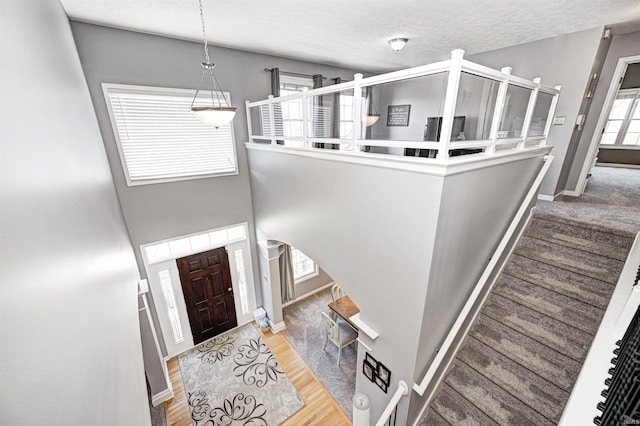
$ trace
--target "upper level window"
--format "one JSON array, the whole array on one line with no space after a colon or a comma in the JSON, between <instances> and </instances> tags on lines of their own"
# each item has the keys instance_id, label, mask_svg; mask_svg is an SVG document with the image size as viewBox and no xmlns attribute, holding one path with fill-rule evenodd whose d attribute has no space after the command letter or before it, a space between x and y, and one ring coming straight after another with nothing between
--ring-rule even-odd
<instances>
[{"instance_id":1,"label":"upper level window","mask_svg":"<svg viewBox=\"0 0 640 426\"><path fill-rule=\"evenodd\" d=\"M620 90L612 106L600 143L604 145L640 146L640 89L633 89L631 90Z\"/></svg>"},{"instance_id":2,"label":"upper level window","mask_svg":"<svg viewBox=\"0 0 640 426\"><path fill-rule=\"evenodd\" d=\"M238 173L233 132L230 124L217 129L201 123L190 110L194 92L190 90L111 84L103 83L103 89L128 186L236 174Z\"/></svg>"},{"instance_id":3,"label":"upper level window","mask_svg":"<svg viewBox=\"0 0 640 426\"><path fill-rule=\"evenodd\" d=\"M296 99L281 103L282 113L282 129L284 138L303 135L303 99ZM285 96L301 92L305 89L313 89L313 78L291 76L287 75L281 75L280 80L280 96ZM290 145L289 141L285 140L285 145Z\"/></svg>"},{"instance_id":4,"label":"upper level window","mask_svg":"<svg viewBox=\"0 0 640 426\"><path fill-rule=\"evenodd\" d=\"M317 266L315 262L298 249L291 247L291 252L293 267L294 277L294 281L298 283L310 278L317 276L319 272Z\"/></svg>"},{"instance_id":5,"label":"upper level window","mask_svg":"<svg viewBox=\"0 0 640 426\"><path fill-rule=\"evenodd\" d=\"M353 137L353 132L354 128L353 121L354 97L350 95L340 94L340 138L349 138Z\"/></svg>"}]
</instances>

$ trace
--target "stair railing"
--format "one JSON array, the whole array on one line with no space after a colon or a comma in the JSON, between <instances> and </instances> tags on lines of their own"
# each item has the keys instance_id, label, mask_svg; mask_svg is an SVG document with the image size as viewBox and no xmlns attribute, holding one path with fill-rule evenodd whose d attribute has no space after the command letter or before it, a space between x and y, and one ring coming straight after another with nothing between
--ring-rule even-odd
<instances>
[{"instance_id":1,"label":"stair railing","mask_svg":"<svg viewBox=\"0 0 640 426\"><path fill-rule=\"evenodd\" d=\"M461 336L466 334L485 299L488 295L490 289L485 288L492 276L497 277L494 271L513 238L524 216L528 212L541 183L547 172L554 157L551 155L547 155L541 168L519 208L479 280L457 318L449 333L446 337L420 383L414 383L413 390L422 397L431 383L429 395L424 406L423 411L430 401L437 387L447 371L450 363L462 342ZM482 300L477 304L481 296ZM493 285L494 280L489 284Z\"/></svg>"},{"instance_id":2,"label":"stair railing","mask_svg":"<svg viewBox=\"0 0 640 426\"><path fill-rule=\"evenodd\" d=\"M405 381L400 380L398 384L398 388L392 397L387 406L376 423L376 426L395 426L395 416L397 412L397 407L401 399L409 393L409 388ZM394 416L392 424L391 422L392 416Z\"/></svg>"},{"instance_id":3,"label":"stair railing","mask_svg":"<svg viewBox=\"0 0 640 426\"><path fill-rule=\"evenodd\" d=\"M640 424L640 398L638 385L640 378L640 350L637 343L638 323L638 311L640 304L640 267L640 233L638 233L633 244L602 320L577 379L559 422L559 426L587 425L591 423L605 425ZM633 414L634 410L632 403L636 404L634 418L623 418L629 411ZM635 328L636 342L631 338ZM612 352L617 356L612 360ZM627 363L631 359L631 366ZM607 387L603 392L603 385Z\"/></svg>"},{"instance_id":4,"label":"stair railing","mask_svg":"<svg viewBox=\"0 0 640 426\"><path fill-rule=\"evenodd\" d=\"M342 149L332 152L337 155L374 157L379 154L368 152L368 147L423 149L438 150L437 157L432 160L422 158L411 161L432 162L446 164L451 156L450 151L462 149L478 150L485 154L494 155L499 152L520 151L526 149L546 145L556 108L561 87L544 85L539 78L531 80L513 75L509 67L496 70L464 59L464 50L457 49L451 52L451 59L430 64L367 77L357 73L351 81L276 97L270 96L266 99L245 103L249 142L247 146L252 148L270 146L278 150L288 150L292 153L317 150L315 143L339 145ZM442 104L442 119L438 141L415 140L415 136L406 140L396 139L366 139L366 98L362 96L363 89L373 88L388 83L402 82L417 78L438 75L447 73L446 91L439 100ZM489 133L480 140L460 140L452 133L456 116L460 79L467 74L494 82L499 85ZM320 112L312 103L313 98L343 92L354 98L351 119L354 128L351 134L329 136L325 131L311 132L314 114ZM529 98L520 133L511 135L501 129L509 91L512 86L530 91ZM300 101L301 109L302 128L285 130L282 104ZM546 118L543 131L529 132L536 107L544 110ZM537 102L541 93L552 97L549 105ZM405 121L410 119L407 111ZM419 136L423 137L421 128Z\"/></svg>"}]
</instances>

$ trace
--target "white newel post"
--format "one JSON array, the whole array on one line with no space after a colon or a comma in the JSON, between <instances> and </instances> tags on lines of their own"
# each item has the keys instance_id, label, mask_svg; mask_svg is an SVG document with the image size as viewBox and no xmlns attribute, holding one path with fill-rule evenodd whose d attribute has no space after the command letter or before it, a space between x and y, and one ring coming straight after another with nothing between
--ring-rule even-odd
<instances>
[{"instance_id":1,"label":"white newel post","mask_svg":"<svg viewBox=\"0 0 640 426\"><path fill-rule=\"evenodd\" d=\"M523 128L521 134L522 141L518 143L517 149L524 149L529 130L533 114L537 100L539 91L541 84L541 77L533 78L533 82L537 85L532 91L527 108L524 119Z\"/></svg>"},{"instance_id":2,"label":"white newel post","mask_svg":"<svg viewBox=\"0 0 640 426\"><path fill-rule=\"evenodd\" d=\"M506 78L501 81L498 91L496 101L490 133L490 138L492 142L491 146L487 147L486 152L489 153L495 153L496 150L497 140L503 113L509 84L509 77L512 71L512 67L505 67L501 69L502 73L506 74Z\"/></svg>"},{"instance_id":3,"label":"white newel post","mask_svg":"<svg viewBox=\"0 0 640 426\"><path fill-rule=\"evenodd\" d=\"M255 142L255 141L252 137L253 133L252 126L249 102L248 100L245 101L246 115L248 133L248 137L250 142Z\"/></svg>"},{"instance_id":4,"label":"white newel post","mask_svg":"<svg viewBox=\"0 0 640 426\"><path fill-rule=\"evenodd\" d=\"M540 145L547 145L548 137L550 129L553 124L553 120L554 118L559 96L559 93L556 93L553 97L549 110L548 116L543 135L544 135L544 139L541 141ZM560 91L562 86L558 85L553 88Z\"/></svg>"},{"instance_id":5,"label":"white newel post","mask_svg":"<svg viewBox=\"0 0 640 426\"><path fill-rule=\"evenodd\" d=\"M354 85L353 90L354 92L353 97L354 101L353 114L353 128L352 141L349 148L350 151L356 151L357 141L361 139L362 124L361 103L362 98L361 87L361 81L364 75L360 73L356 73L354 76Z\"/></svg>"},{"instance_id":6,"label":"white newel post","mask_svg":"<svg viewBox=\"0 0 640 426\"><path fill-rule=\"evenodd\" d=\"M457 49L451 52L451 64L448 78L447 87L443 111L443 117L437 159L443 162L447 160L451 137L453 123L458 93L462 65L462 61L465 51L461 49Z\"/></svg>"}]
</instances>

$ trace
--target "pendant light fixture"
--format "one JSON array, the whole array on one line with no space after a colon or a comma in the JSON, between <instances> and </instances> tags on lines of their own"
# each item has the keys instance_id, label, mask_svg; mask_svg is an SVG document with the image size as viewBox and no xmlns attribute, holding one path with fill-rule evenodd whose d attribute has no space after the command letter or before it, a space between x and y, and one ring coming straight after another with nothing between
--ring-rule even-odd
<instances>
[{"instance_id":1,"label":"pendant light fixture","mask_svg":"<svg viewBox=\"0 0 640 426\"><path fill-rule=\"evenodd\" d=\"M370 100L369 103L368 113L365 119L365 127L369 127L375 124L379 119L381 115L382 114L378 113L373 100Z\"/></svg>"},{"instance_id":2,"label":"pendant light fixture","mask_svg":"<svg viewBox=\"0 0 640 426\"><path fill-rule=\"evenodd\" d=\"M213 72L215 64L211 62L208 50L208 43L206 34L202 0L198 0L200 12L204 45L205 62L202 62L202 75L199 86L206 80L208 86L206 90L210 92L211 102L211 106L194 106L197 97L201 88L197 89L191 104L191 110L197 116L199 120L208 125L218 128L227 124L232 121L237 111L237 107L231 107Z\"/></svg>"}]
</instances>

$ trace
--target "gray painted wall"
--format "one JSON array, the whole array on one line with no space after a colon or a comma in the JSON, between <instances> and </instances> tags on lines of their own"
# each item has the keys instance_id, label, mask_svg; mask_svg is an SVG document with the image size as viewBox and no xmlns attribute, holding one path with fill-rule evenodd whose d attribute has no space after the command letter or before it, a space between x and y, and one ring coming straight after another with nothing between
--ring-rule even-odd
<instances>
[{"instance_id":1,"label":"gray painted wall","mask_svg":"<svg viewBox=\"0 0 640 426\"><path fill-rule=\"evenodd\" d=\"M541 187L541 194L552 196L566 188L557 188L562 169L570 169L575 158L565 158L580 106L589 80L589 76L601 38L602 27L587 30L470 56L466 59L497 69L507 66L513 67L513 74L527 78L541 77L544 84L554 85L563 85L555 116L566 116L566 124L552 126L549 136L549 145L554 146L553 154L555 159Z\"/></svg>"},{"instance_id":2,"label":"gray painted wall","mask_svg":"<svg viewBox=\"0 0 640 426\"><path fill-rule=\"evenodd\" d=\"M600 148L598 154L598 158L597 160L598 164L603 164L610 163L614 164L635 165L640 165L640 149L614 149Z\"/></svg>"},{"instance_id":3,"label":"gray painted wall","mask_svg":"<svg viewBox=\"0 0 640 426\"><path fill-rule=\"evenodd\" d=\"M138 316L137 293L138 272L89 95L65 12L58 1L2 1L0 49L1 85L0 136L1 142L0 169L1 243L0 352L0 418L3 424L61 424L150 425L146 394Z\"/></svg>"},{"instance_id":4,"label":"gray painted wall","mask_svg":"<svg viewBox=\"0 0 640 426\"><path fill-rule=\"evenodd\" d=\"M248 138L243 104L245 100L265 99L270 92L270 76L263 68L278 67L282 70L310 74L320 73L330 77L340 76L344 79L352 79L353 72L336 68L264 55L210 46L210 52L216 65L216 76L224 90L231 93L232 104L241 107L233 123L238 159L239 175L128 187L125 178L101 86L102 82L196 89L201 78L202 44L75 22L71 22L72 29L95 109L124 216L138 261L141 275L145 275L138 245L242 222L248 222L258 304L261 305L261 290L257 284L259 276L257 267L251 198L246 151L243 144Z\"/></svg>"},{"instance_id":5,"label":"gray painted wall","mask_svg":"<svg viewBox=\"0 0 640 426\"><path fill-rule=\"evenodd\" d=\"M445 179L437 226L436 241L424 312L414 379L419 384L431 362L487 265L542 165L541 156L465 173L449 176ZM418 414L426 401L412 391L411 418Z\"/></svg>"},{"instance_id":6,"label":"gray painted wall","mask_svg":"<svg viewBox=\"0 0 640 426\"><path fill-rule=\"evenodd\" d=\"M448 72L403 81L374 86L374 99L376 107L381 116L377 123L370 127L371 131L371 139L388 140L423 141L427 117L438 117L442 115L445 98ZM465 126L464 130L466 139L473 140L482 138L482 126L478 126L480 106L481 102L486 102L487 98L483 90L485 79L477 77L464 73L460 81L458 98L455 116L465 116ZM411 105L409 126L387 126L387 114L389 105L407 105ZM371 147L371 152L399 155L404 155L404 148ZM459 136L454 134L452 140Z\"/></svg>"},{"instance_id":7,"label":"gray painted wall","mask_svg":"<svg viewBox=\"0 0 640 426\"><path fill-rule=\"evenodd\" d=\"M488 261L540 167L544 148L533 158L446 177L303 157L286 153L249 149L249 155L257 232L260 239L273 239L293 244L318 262L346 291L360 308L362 319L381 335L373 342L361 332L361 338L373 349L372 355L393 371L389 395L385 394L358 371L355 392L365 392L372 400L372 419L377 419L401 379L410 384L421 377ZM409 410L409 397L401 401L398 420L402 425ZM423 402L412 393L412 409L409 419L416 415ZM357 365L362 365L365 349L360 345Z\"/></svg>"},{"instance_id":8,"label":"gray painted wall","mask_svg":"<svg viewBox=\"0 0 640 426\"><path fill-rule=\"evenodd\" d=\"M603 129L596 129L597 122L604 106L605 98L610 87L615 69L620 58L629 56L640 55L640 30L635 32L618 35L614 34L594 95L590 112L586 119L584 128L572 168L567 181L567 189L574 190L577 188L580 174L583 165L586 160L587 153L595 133L599 132ZM623 155L633 158L637 158L640 154L636 151L635 153L625 150ZM613 157L619 157L622 153L615 153ZM608 153L603 152L605 159ZM631 160L632 165L635 160Z\"/></svg>"},{"instance_id":9,"label":"gray painted wall","mask_svg":"<svg viewBox=\"0 0 640 426\"><path fill-rule=\"evenodd\" d=\"M362 319L381 335L376 341L367 343L372 345L374 356L392 370L392 384L390 394L385 394L358 372L356 390L368 394L372 401L372 418L378 418L400 379L409 382L413 376L435 232L437 217L442 181L440 177L355 164L320 160L282 153L248 150L254 199L254 211L259 238L267 238L292 244L316 261L344 288L361 310ZM409 404L405 398L399 417L399 424L403 424L401 419ZM362 365L364 350L360 348L358 365Z\"/></svg>"},{"instance_id":10,"label":"gray painted wall","mask_svg":"<svg viewBox=\"0 0 640 426\"><path fill-rule=\"evenodd\" d=\"M295 288L296 298L302 297L334 281L333 280L332 277L327 274L323 269L319 267L319 272L318 276L310 278L300 283L296 284Z\"/></svg>"}]
</instances>

